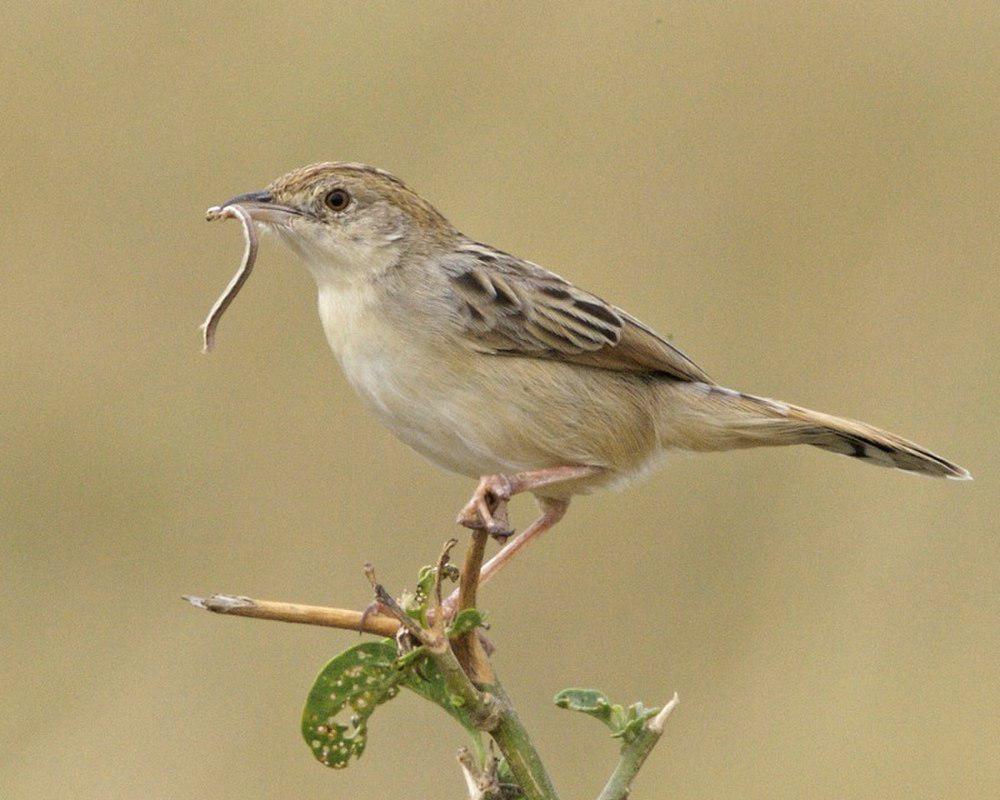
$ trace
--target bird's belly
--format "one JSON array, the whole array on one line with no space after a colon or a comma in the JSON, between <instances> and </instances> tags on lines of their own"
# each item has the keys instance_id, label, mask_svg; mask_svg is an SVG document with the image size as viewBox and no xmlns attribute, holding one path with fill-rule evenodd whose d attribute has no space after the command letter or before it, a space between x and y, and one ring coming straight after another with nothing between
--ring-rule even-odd
<instances>
[{"instance_id":1,"label":"bird's belly","mask_svg":"<svg viewBox=\"0 0 1000 800\"><path fill-rule=\"evenodd\" d=\"M477 354L456 358L452 355L419 361L417 356L396 360L383 354L362 360L344 359L343 364L349 380L384 424L408 445L441 467L469 476L581 464L606 468L605 476L593 484L615 483L640 471L659 450L652 419L635 406L619 402L607 405L592 387L571 387L548 379L552 369L561 370L560 365L536 360L525 361Z\"/></svg>"},{"instance_id":2,"label":"bird's belly","mask_svg":"<svg viewBox=\"0 0 1000 800\"><path fill-rule=\"evenodd\" d=\"M468 402L466 392L459 386L464 382L454 366L443 363L441 359L422 359L416 355L402 355L392 347L378 353L348 354L340 360L346 377L367 405L398 438L439 466L464 475L475 476L489 473L531 468L526 464L503 457L504 445L493 426L478 413L478 404Z\"/></svg>"},{"instance_id":3,"label":"bird's belly","mask_svg":"<svg viewBox=\"0 0 1000 800\"><path fill-rule=\"evenodd\" d=\"M454 342L415 339L420 331L400 331L378 314L364 319L364 303L325 307L321 296L321 313L328 338L349 382L380 420L405 443L441 467L469 476L580 464L605 468L601 483L613 483L639 470L659 450L654 421L653 397L639 381L617 373L579 367L541 359L491 356L471 351Z\"/></svg>"}]
</instances>

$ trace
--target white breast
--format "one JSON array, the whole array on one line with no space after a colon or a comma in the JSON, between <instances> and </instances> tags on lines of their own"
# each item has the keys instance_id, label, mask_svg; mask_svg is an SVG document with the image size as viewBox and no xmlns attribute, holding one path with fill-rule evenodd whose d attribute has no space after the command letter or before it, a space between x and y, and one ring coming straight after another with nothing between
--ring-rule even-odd
<instances>
[{"instance_id":1,"label":"white breast","mask_svg":"<svg viewBox=\"0 0 1000 800\"><path fill-rule=\"evenodd\" d=\"M333 287L320 285L319 312L327 339L349 382L380 420L402 440L426 457L446 469L472 476L501 468L473 426L466 427L467 417L455 392L456 381L464 383L469 379L451 359L440 357L426 346L415 346L414 337L421 335L416 331L401 331L389 323L373 290L367 285Z\"/></svg>"},{"instance_id":2,"label":"white breast","mask_svg":"<svg viewBox=\"0 0 1000 800\"><path fill-rule=\"evenodd\" d=\"M371 287L366 284L335 287L319 286L319 312L328 343L340 362L346 377L355 389L383 413L388 410L385 397L404 376L400 372L405 369L405 353L400 352L402 344L396 332L388 328L379 313L373 313L375 298Z\"/></svg>"}]
</instances>

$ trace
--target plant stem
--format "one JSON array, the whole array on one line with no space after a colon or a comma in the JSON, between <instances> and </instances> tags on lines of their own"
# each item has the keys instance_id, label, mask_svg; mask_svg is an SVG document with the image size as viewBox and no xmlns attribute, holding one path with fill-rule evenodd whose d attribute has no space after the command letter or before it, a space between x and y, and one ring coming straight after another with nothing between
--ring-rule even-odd
<instances>
[{"instance_id":1,"label":"plant stem","mask_svg":"<svg viewBox=\"0 0 1000 800\"><path fill-rule=\"evenodd\" d=\"M496 679L474 630L457 640L472 644L468 650L456 652L450 639L444 634L440 598L440 576L452 544L450 539L439 561L435 594L438 599L435 622L430 629L423 629L375 579L373 570L369 567L367 571L374 588L376 601L384 613L396 619L422 644L441 672L449 691L460 698L476 728L491 735L504 755L525 800L559 800L550 778L525 729L514 711L509 697ZM467 603L474 603L487 534L477 530L461 577L460 596ZM486 674L489 680L477 680L476 673ZM470 658L468 664L460 660L459 652Z\"/></svg>"},{"instance_id":2,"label":"plant stem","mask_svg":"<svg viewBox=\"0 0 1000 800\"><path fill-rule=\"evenodd\" d=\"M495 675L480 638L479 631L474 629L454 639L451 644L455 655L470 678L477 685L488 685L495 682ZM474 530L460 578L457 610L461 611L475 607L477 592L488 535L485 531Z\"/></svg>"},{"instance_id":3,"label":"plant stem","mask_svg":"<svg viewBox=\"0 0 1000 800\"><path fill-rule=\"evenodd\" d=\"M444 610L440 604L440 577L453 541L448 543L438 561L438 580L435 586L435 622L429 630L421 627L376 580L371 566L366 567L382 614L367 614L356 611L221 595L206 598L186 597L193 605L216 613L364 631L383 636L394 636L402 626L425 647L428 656L435 661L452 695L460 697L477 729L490 735L497 744L522 792L523 800L559 800L556 791L541 759L502 685L497 680L475 629L451 641L444 632ZM458 598L459 610L474 607L487 538L486 532L476 531L463 570ZM480 741L477 748L481 761L486 755Z\"/></svg>"},{"instance_id":4,"label":"plant stem","mask_svg":"<svg viewBox=\"0 0 1000 800\"><path fill-rule=\"evenodd\" d=\"M486 688L496 697L502 708L498 725L490 732L506 760L516 781L521 789L525 800L558 800L558 796L545 767L526 730L515 712L505 691L498 682Z\"/></svg>"},{"instance_id":5,"label":"plant stem","mask_svg":"<svg viewBox=\"0 0 1000 800\"><path fill-rule=\"evenodd\" d=\"M625 800L629 795L631 784L646 759L661 737L666 719L677 705L679 696L675 693L673 697L656 716L648 721L633 741L623 746L619 762L609 780L597 800Z\"/></svg>"},{"instance_id":6,"label":"plant stem","mask_svg":"<svg viewBox=\"0 0 1000 800\"><path fill-rule=\"evenodd\" d=\"M399 622L383 615L368 615L366 619L361 611L256 599L240 596L214 595L206 598L188 596L184 598L194 606L216 613L230 615L360 631L380 636L393 637L399 629Z\"/></svg>"}]
</instances>

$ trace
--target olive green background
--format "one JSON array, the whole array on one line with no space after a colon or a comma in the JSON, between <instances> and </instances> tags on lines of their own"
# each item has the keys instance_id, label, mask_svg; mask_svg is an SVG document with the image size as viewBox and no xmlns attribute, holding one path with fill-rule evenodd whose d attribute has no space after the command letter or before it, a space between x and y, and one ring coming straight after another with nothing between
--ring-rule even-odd
<instances>
[{"instance_id":1,"label":"olive green background","mask_svg":"<svg viewBox=\"0 0 1000 800\"><path fill-rule=\"evenodd\" d=\"M562 525L484 592L500 669L566 798L594 796L613 765L617 748L594 721L552 708L551 695L567 685L593 685L624 701L663 702L676 688L682 702L635 789L637 798L988 798L1000 793L997 727L1000 582L997 528L998 252L998 13L994 3L537 4L337 3L319 4L6 4L0 13L3 391L0 400L0 798L459 798L465 793L453 755L463 735L441 712L407 695L376 713L367 754L346 773L322 769L298 736L299 708L324 660L359 639L345 632L215 617L185 606L181 594L219 591L362 608L370 598L359 565L370 559L396 590L437 553L473 484L428 465L380 428L347 388L321 335L310 277L272 242L264 241L257 271L221 326L217 352L201 356L197 326L236 266L242 246L237 225L203 223L203 209L309 161L367 160L401 175L470 235L539 262L625 307L669 335L722 383L862 419L912 437L973 470L975 483L931 482L803 448L680 458L627 492L579 499ZM518 499L513 518L523 528L534 508Z\"/></svg>"}]
</instances>

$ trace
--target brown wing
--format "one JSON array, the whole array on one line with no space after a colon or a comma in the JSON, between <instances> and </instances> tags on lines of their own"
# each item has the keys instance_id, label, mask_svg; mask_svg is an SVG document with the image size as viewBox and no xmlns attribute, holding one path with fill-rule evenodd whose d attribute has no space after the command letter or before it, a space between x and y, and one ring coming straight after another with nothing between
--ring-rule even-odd
<instances>
[{"instance_id":1,"label":"brown wing","mask_svg":"<svg viewBox=\"0 0 1000 800\"><path fill-rule=\"evenodd\" d=\"M447 262L445 266L462 321L462 333L467 345L481 352L554 359L611 370L665 375L678 380L712 382L705 372L679 350L633 317L593 295L577 288L560 277L536 265L478 244L469 244L458 257Z\"/></svg>"}]
</instances>

